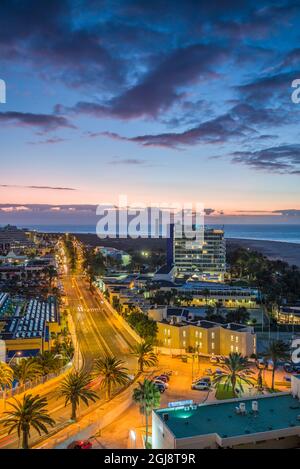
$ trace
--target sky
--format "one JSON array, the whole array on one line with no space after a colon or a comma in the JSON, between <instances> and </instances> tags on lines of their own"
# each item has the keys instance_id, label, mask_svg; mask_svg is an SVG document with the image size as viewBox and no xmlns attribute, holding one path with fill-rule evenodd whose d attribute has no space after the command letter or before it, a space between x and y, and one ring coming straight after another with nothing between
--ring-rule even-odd
<instances>
[{"instance_id":1,"label":"sky","mask_svg":"<svg viewBox=\"0 0 300 469\"><path fill-rule=\"evenodd\" d=\"M46 3L36 0L1 0L0 21L0 78L6 82L6 103L0 103L0 221L15 221L20 214L35 222L47 212L49 223L57 211L81 218L80 204L93 209L97 204L118 203L119 194L126 194L130 204L204 203L212 220L248 222L300 223L300 150L299 135L300 105L292 101L292 81L300 77L300 1L204 0L88 0L52 0Z\"/></svg>"}]
</instances>

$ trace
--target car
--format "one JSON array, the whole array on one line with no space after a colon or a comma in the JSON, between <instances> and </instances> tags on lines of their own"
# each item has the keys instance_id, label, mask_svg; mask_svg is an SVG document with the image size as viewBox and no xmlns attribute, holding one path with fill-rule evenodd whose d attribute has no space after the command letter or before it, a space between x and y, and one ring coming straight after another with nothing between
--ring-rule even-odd
<instances>
[{"instance_id":1,"label":"car","mask_svg":"<svg viewBox=\"0 0 300 469\"><path fill-rule=\"evenodd\" d=\"M79 441L74 441L70 444L68 445L67 449L78 449L82 450L91 449L92 447L92 443L88 440L81 440Z\"/></svg>"},{"instance_id":2,"label":"car","mask_svg":"<svg viewBox=\"0 0 300 469\"><path fill-rule=\"evenodd\" d=\"M164 385L160 383L154 382L155 385L158 389L160 393L164 393L166 388L165 387Z\"/></svg>"},{"instance_id":3,"label":"car","mask_svg":"<svg viewBox=\"0 0 300 469\"><path fill-rule=\"evenodd\" d=\"M219 361L217 357L216 356L212 356L211 358L210 356L210 363L215 364L217 364Z\"/></svg>"},{"instance_id":4,"label":"car","mask_svg":"<svg viewBox=\"0 0 300 469\"><path fill-rule=\"evenodd\" d=\"M168 382L170 379L170 375L164 373L160 375L161 378L165 378Z\"/></svg>"},{"instance_id":5,"label":"car","mask_svg":"<svg viewBox=\"0 0 300 469\"><path fill-rule=\"evenodd\" d=\"M158 379L154 379L153 382L156 384L157 383L164 386L166 390L168 388L168 384Z\"/></svg>"},{"instance_id":6,"label":"car","mask_svg":"<svg viewBox=\"0 0 300 469\"><path fill-rule=\"evenodd\" d=\"M168 380L165 376L161 375L157 375L159 376L155 376L154 378L155 380L164 381L162 382L167 383Z\"/></svg>"},{"instance_id":7,"label":"car","mask_svg":"<svg viewBox=\"0 0 300 469\"><path fill-rule=\"evenodd\" d=\"M191 389L195 390L199 390L203 391L208 390L210 389L210 385L207 382L203 381L199 381L197 382L192 384Z\"/></svg>"},{"instance_id":8,"label":"car","mask_svg":"<svg viewBox=\"0 0 300 469\"><path fill-rule=\"evenodd\" d=\"M223 373L223 371L217 368L215 371L215 374L220 375L224 374Z\"/></svg>"}]
</instances>

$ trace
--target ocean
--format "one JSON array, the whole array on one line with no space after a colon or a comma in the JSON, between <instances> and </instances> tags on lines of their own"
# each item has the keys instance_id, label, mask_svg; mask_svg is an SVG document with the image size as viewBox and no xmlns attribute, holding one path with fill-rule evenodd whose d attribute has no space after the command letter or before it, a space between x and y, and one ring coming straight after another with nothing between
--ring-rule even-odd
<instances>
[{"instance_id":1,"label":"ocean","mask_svg":"<svg viewBox=\"0 0 300 469\"><path fill-rule=\"evenodd\" d=\"M263 240L287 242L300 244L300 224L254 224L228 224L224 225L211 225L211 226L224 229L226 238L237 238L244 239ZM95 225L27 225L26 228L44 232L48 232L57 233L61 232L95 234Z\"/></svg>"}]
</instances>

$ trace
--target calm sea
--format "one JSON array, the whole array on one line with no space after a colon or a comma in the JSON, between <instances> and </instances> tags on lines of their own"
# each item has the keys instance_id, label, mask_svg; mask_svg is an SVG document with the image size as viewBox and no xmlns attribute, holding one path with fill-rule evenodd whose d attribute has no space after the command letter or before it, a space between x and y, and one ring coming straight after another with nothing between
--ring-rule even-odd
<instances>
[{"instance_id":1,"label":"calm sea","mask_svg":"<svg viewBox=\"0 0 300 469\"><path fill-rule=\"evenodd\" d=\"M300 243L300 225L276 224L278 225L262 224L254 224L250 225L246 224L228 224L221 227L225 229L225 236L228 238L241 238L245 239L268 240L297 243ZM95 225L30 225L25 227L39 231L57 233L59 232L80 233L95 234ZM220 227L220 225L211 225L214 227Z\"/></svg>"}]
</instances>

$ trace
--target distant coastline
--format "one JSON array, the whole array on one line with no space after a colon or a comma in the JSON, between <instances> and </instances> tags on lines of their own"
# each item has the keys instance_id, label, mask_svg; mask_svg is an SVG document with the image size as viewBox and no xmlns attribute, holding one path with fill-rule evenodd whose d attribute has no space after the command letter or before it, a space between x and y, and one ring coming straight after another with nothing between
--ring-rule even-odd
<instances>
[{"instance_id":1,"label":"distant coastline","mask_svg":"<svg viewBox=\"0 0 300 469\"><path fill-rule=\"evenodd\" d=\"M239 238L227 238L226 240L228 249L234 249L238 247L242 247L251 249L260 252L264 255L273 260L281 260L291 265L295 265L300 268L300 244L287 242L266 240L243 239Z\"/></svg>"}]
</instances>

